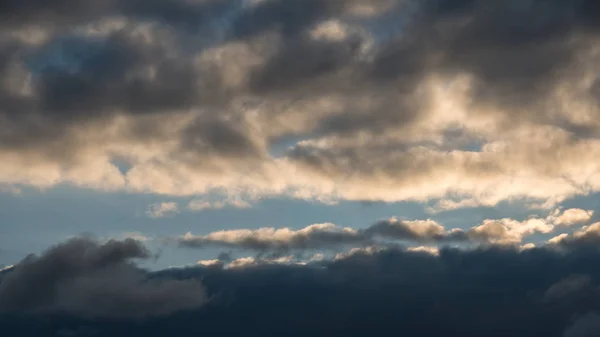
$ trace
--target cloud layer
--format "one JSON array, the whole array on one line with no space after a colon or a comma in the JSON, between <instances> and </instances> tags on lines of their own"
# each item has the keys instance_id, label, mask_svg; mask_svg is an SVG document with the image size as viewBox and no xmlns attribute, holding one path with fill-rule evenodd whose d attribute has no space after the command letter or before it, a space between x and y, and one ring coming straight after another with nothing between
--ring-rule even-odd
<instances>
[{"instance_id":1,"label":"cloud layer","mask_svg":"<svg viewBox=\"0 0 600 337\"><path fill-rule=\"evenodd\" d=\"M88 336L195 336L202 334L229 336L364 336L370 334L381 336L483 336L594 336L598 334L598 314L600 310L600 274L597 267L600 256L600 249L572 244L565 250L556 250L551 246L521 250L498 246L472 250L442 249L436 253L398 249L357 249L328 261L317 259L304 264L290 263L289 258L276 261L240 259L225 269L222 264L165 270L146 275L149 284L137 283L119 295L119 306L111 307L111 315L86 318L92 309L99 314L116 297L96 296L98 287L81 287L81 282L69 283L55 300L86 298L86 303L78 302L77 310L61 314L54 313L19 315L5 310L21 308L28 302L20 301L20 308L10 300L25 295L34 302L33 293L42 294L51 284L66 285L63 281L52 283L58 270L68 271L72 258L52 261L52 273L34 273L36 279L24 276L34 272L31 262L24 261L12 271L2 275L0 298L5 311L0 314L0 330L10 336L38 336L42 334ZM137 317L140 312L148 312L162 301L149 301L148 293L169 293L168 302L189 300L194 292L182 284L196 284L201 280L211 301L195 309L145 320L132 320L124 317ZM143 255L138 245L127 241L98 247L90 256L90 261L117 261L116 255L136 256ZM109 275L120 282L124 280L116 267L101 273L86 274L86 280L106 280ZM56 254L50 251L36 263ZM73 241L57 248L73 246ZM135 300L138 305L126 301Z\"/></svg>"},{"instance_id":2,"label":"cloud layer","mask_svg":"<svg viewBox=\"0 0 600 337\"><path fill-rule=\"evenodd\" d=\"M483 244L520 245L533 234L549 235L557 230L577 224L585 224L590 221L594 212L580 209L570 209L564 210L556 209L545 218L531 218L521 221L508 218L484 220L482 223L467 230L457 228L447 229L441 224L433 220L399 220L395 218L379 221L363 229L355 229L336 225L331 223L315 224L299 229L265 227L254 230L244 229L223 230L203 235L193 235L190 231L176 240L181 246L201 249L213 247L254 251L260 253L270 253L283 254L291 252L303 253L312 250L324 250L337 251L344 248L377 245L378 246L397 243L427 245L446 245L450 244L473 245ZM584 227L573 234L576 238L581 233L595 232L600 223ZM550 240L557 243L569 234L564 233Z\"/></svg>"},{"instance_id":3,"label":"cloud layer","mask_svg":"<svg viewBox=\"0 0 600 337\"><path fill-rule=\"evenodd\" d=\"M23 5L15 1L3 1L0 41L0 156L0 185L48 187L63 183L90 188L181 195L200 195L223 190L241 200L281 195L322 201L349 200L373 201L434 200L439 210L495 204L507 200L524 199L537 207L551 207L567 198L600 190L597 83L598 7L593 0L562 1L390 0L307 0L105 1L86 0L72 6L62 1L28 1Z\"/></svg>"}]
</instances>

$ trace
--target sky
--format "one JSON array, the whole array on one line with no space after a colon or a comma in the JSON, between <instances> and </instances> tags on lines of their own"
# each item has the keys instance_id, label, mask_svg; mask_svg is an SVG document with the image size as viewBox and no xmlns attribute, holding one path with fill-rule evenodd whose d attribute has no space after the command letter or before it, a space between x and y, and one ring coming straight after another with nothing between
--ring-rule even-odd
<instances>
[{"instance_id":1,"label":"sky","mask_svg":"<svg viewBox=\"0 0 600 337\"><path fill-rule=\"evenodd\" d=\"M600 3L589 0L0 0L0 330L11 336L231 335L422 336L593 336L600 335L600 280L594 264L600 259Z\"/></svg>"}]
</instances>

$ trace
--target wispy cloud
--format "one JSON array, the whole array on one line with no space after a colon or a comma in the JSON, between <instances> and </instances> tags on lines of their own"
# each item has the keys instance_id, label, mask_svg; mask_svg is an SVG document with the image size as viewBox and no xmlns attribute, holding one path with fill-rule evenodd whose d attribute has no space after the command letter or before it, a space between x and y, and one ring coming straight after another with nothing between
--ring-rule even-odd
<instances>
[{"instance_id":1,"label":"wispy cloud","mask_svg":"<svg viewBox=\"0 0 600 337\"><path fill-rule=\"evenodd\" d=\"M179 213L179 208L176 202L162 202L160 203L156 203L148 206L146 211L146 215L152 218L161 218L174 216Z\"/></svg>"},{"instance_id":2,"label":"wispy cloud","mask_svg":"<svg viewBox=\"0 0 600 337\"><path fill-rule=\"evenodd\" d=\"M195 212L199 212L207 210L219 210L228 207L240 209L246 209L252 207L251 203L240 196L230 196L215 200L210 198L205 198L195 199L189 202L187 208Z\"/></svg>"}]
</instances>

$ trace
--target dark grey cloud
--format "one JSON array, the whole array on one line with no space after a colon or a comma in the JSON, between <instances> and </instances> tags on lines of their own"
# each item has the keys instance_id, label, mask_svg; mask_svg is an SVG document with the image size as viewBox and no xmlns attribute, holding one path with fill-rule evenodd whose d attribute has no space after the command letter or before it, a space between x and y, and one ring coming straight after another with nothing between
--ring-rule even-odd
<instances>
[{"instance_id":1,"label":"dark grey cloud","mask_svg":"<svg viewBox=\"0 0 600 337\"><path fill-rule=\"evenodd\" d=\"M259 229L255 231L251 230L234 230L217 232L211 233L205 236L194 236L190 234L178 239L177 242L184 247L197 248L217 247L232 248L251 250L264 253L269 252L282 252L321 249L333 249L353 245L360 245L370 243L370 238L366 236L362 232L349 229L345 229L332 225L327 224L325 225L313 225L300 230L265 228Z\"/></svg>"},{"instance_id":2,"label":"dark grey cloud","mask_svg":"<svg viewBox=\"0 0 600 337\"><path fill-rule=\"evenodd\" d=\"M578 318L565 332L564 337L584 337L589 336L589 337L598 335L600 332L600 315L593 313L588 313Z\"/></svg>"},{"instance_id":3,"label":"dark grey cloud","mask_svg":"<svg viewBox=\"0 0 600 337\"><path fill-rule=\"evenodd\" d=\"M416 117L424 114L427 106L414 101L428 101L427 97L417 93L419 86L428 75L471 75L475 81L472 94L473 104L479 107L500 108L507 127L519 120L562 125L563 121L544 111L544 106L560 82L572 75L582 56L598 37L597 27L592 23L599 14L596 6L589 1L463 1L441 0L419 2L416 12L407 17L397 17L407 22L399 38L380 43L371 61L356 62L360 48L349 48L338 42L313 41L297 52L294 42L274 56L263 70L255 73L257 88L264 90L270 76L273 87L300 96L308 92L362 94L376 100L378 95L384 108L354 113L350 111L335 117L335 122L325 120L324 128L330 132L352 131L357 128L379 132L384 127L397 127L414 122ZM366 41L350 39L344 42L357 47Z\"/></svg>"},{"instance_id":4,"label":"dark grey cloud","mask_svg":"<svg viewBox=\"0 0 600 337\"><path fill-rule=\"evenodd\" d=\"M572 249L565 252L542 248L520 251L512 249L489 248L468 251L443 248L438 256L395 249L358 252L340 259L302 266L294 265L260 264L228 269L217 266L164 270L151 275L155 281L190 280L202 279L208 293L213 299L210 303L196 310L141 321L90 319L76 315L0 315L0 329L9 335L30 337L50 333L76 331L90 335L115 337L137 335L147 336L217 334L224 336L362 336L375 334L379 336L507 336L591 336L597 333L597 314L600 309L598 288L600 277L597 267L599 251ZM561 294L549 298L548 293ZM571 290L557 292L558 288Z\"/></svg>"},{"instance_id":5,"label":"dark grey cloud","mask_svg":"<svg viewBox=\"0 0 600 337\"><path fill-rule=\"evenodd\" d=\"M384 102L399 93L408 97L399 101L411 101L414 90L426 75L436 73L469 73L479 82L474 97L477 102L515 106L515 118L521 114L524 105L534 104L544 97L596 37L596 28L592 23L598 7L587 0L567 2L559 1L426 1L418 5L415 14L403 19L407 21L402 37L380 45L372 61L356 61L363 39L355 36L346 41L315 41L306 39L306 30L316 23L328 18L343 15L352 2L323 0L291 1L263 1L243 10L239 1L160 1L140 2L136 0L120 2L89 0L73 6L63 1L2 1L3 15L19 23L43 21L51 22L70 21L85 23L111 15L121 15L135 21L144 18L166 24L173 29L176 48L185 49L189 32L178 27L177 23L202 27L215 26L210 17L223 17L224 23L214 31L199 31L205 34L222 35L221 40L246 39L259 33L279 29L283 37L283 43L262 69L256 71L252 77L250 90L265 94L293 92L297 95L358 92L371 95L381 94ZM219 77L211 78L205 86L196 86L208 75L194 70L185 55L166 57L173 46L158 48L141 44L139 39L118 34L104 43L99 51L82 59L76 72L68 72L63 69L48 70L36 80L39 90L37 112L53 120L65 113L78 111L87 118L97 118L99 112L119 109L125 113L167 111L204 105L219 96ZM363 125L382 119L389 125L410 122L422 108L405 102L406 108L400 114L413 118L392 116L388 109L375 110L376 119L347 112L336 121L326 121L324 128L342 131L357 123ZM126 80L126 74L150 64L157 67L154 80L140 78ZM232 97L222 97L225 102Z\"/></svg>"},{"instance_id":6,"label":"dark grey cloud","mask_svg":"<svg viewBox=\"0 0 600 337\"><path fill-rule=\"evenodd\" d=\"M447 231L440 225L432 221L426 221L413 223L409 221L398 221L386 220L375 223L364 231L370 235L395 240L402 240L411 241L419 243L447 243L468 242L469 240L467 233L459 229Z\"/></svg>"},{"instance_id":7,"label":"dark grey cloud","mask_svg":"<svg viewBox=\"0 0 600 337\"><path fill-rule=\"evenodd\" d=\"M42 314L59 313L74 314L89 317L144 317L169 314L181 310L187 310L201 306L206 302L207 298L200 282L196 280L171 280L160 282L148 279L148 274L134 265L132 260L150 258L150 253L140 242L130 239L122 241L111 241L101 244L90 239L78 238L52 247L40 256L31 255L11 269L0 275L0 313L35 313Z\"/></svg>"}]
</instances>

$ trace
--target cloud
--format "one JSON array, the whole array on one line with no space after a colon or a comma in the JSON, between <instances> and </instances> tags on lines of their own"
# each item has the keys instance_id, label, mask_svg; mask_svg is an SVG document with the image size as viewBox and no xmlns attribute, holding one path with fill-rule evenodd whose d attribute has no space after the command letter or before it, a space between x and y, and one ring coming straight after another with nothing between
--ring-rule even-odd
<instances>
[{"instance_id":1,"label":"cloud","mask_svg":"<svg viewBox=\"0 0 600 337\"><path fill-rule=\"evenodd\" d=\"M600 242L600 222L598 222L581 228L571 234L562 234L555 237L548 241L552 244L567 248L574 246L583 247L590 249L597 249Z\"/></svg>"},{"instance_id":2,"label":"cloud","mask_svg":"<svg viewBox=\"0 0 600 337\"><path fill-rule=\"evenodd\" d=\"M316 224L297 230L286 228L274 229L276 228L262 228L255 230L240 229L236 230L227 230L210 233L204 236L198 236L188 233L179 239L179 243L184 246L198 248L203 248L211 246L246 249L258 251L282 251L316 249L326 249L330 247L341 247L352 244L360 244L367 241L364 235L359 231L349 228L342 228L330 223Z\"/></svg>"},{"instance_id":3,"label":"cloud","mask_svg":"<svg viewBox=\"0 0 600 337\"><path fill-rule=\"evenodd\" d=\"M244 199L239 196L235 196L231 197L228 197L221 200L210 200L209 198L195 199L189 202L187 208L195 212L199 212L212 209L222 209L228 207L236 208L241 209L251 208L252 206L250 202Z\"/></svg>"},{"instance_id":4,"label":"cloud","mask_svg":"<svg viewBox=\"0 0 600 337\"><path fill-rule=\"evenodd\" d=\"M493 243L504 244L509 244L520 243L525 236L529 236L535 233L539 233L546 234L550 233L554 230L554 226L546 222L542 219L538 219L534 218L523 221L518 221L506 218L505 219L495 220L486 220L480 225L475 227L469 231L469 235L473 238Z\"/></svg>"},{"instance_id":5,"label":"cloud","mask_svg":"<svg viewBox=\"0 0 600 337\"><path fill-rule=\"evenodd\" d=\"M169 217L179 213L179 209L177 203L173 202L164 202L160 203L156 203L149 206L146 212L146 215L152 218L158 218Z\"/></svg>"},{"instance_id":6,"label":"cloud","mask_svg":"<svg viewBox=\"0 0 600 337\"><path fill-rule=\"evenodd\" d=\"M578 224L582 224L587 222L591 219L594 214L594 210L585 210L577 208L568 209L560 214L560 210L556 209L548 218L550 221L554 222L555 225L560 226L570 227Z\"/></svg>"},{"instance_id":7,"label":"cloud","mask_svg":"<svg viewBox=\"0 0 600 337\"><path fill-rule=\"evenodd\" d=\"M407 251L412 252L421 252L437 256L439 255L439 249L435 248L437 247L420 246L418 247L411 247L407 249Z\"/></svg>"},{"instance_id":8,"label":"cloud","mask_svg":"<svg viewBox=\"0 0 600 337\"><path fill-rule=\"evenodd\" d=\"M580 337L593 336L597 335L600 331L600 316L594 313L589 313L578 318L565 332L563 336L566 337Z\"/></svg>"},{"instance_id":9,"label":"cloud","mask_svg":"<svg viewBox=\"0 0 600 337\"><path fill-rule=\"evenodd\" d=\"M0 172L0 185L46 188L65 183L85 188L204 198L219 190L257 198L281 196L319 201L342 200L371 201L433 201L441 210L495 205L503 201L521 200L551 208L568 198L600 191L597 84L598 7L591 0L534 2L465 0L413 1L377 0L161 1L84 1L74 6L58 1L5 2L1 5L0 64L0 160L5 164Z\"/></svg>"},{"instance_id":10,"label":"cloud","mask_svg":"<svg viewBox=\"0 0 600 337\"><path fill-rule=\"evenodd\" d=\"M221 336L260 335L363 336L370 333L380 336L395 336L399 332L408 336L505 336L588 336L596 334L600 275L597 266L600 252L574 247L562 253L546 246L522 251L515 247L492 247L469 250L453 249L440 249L438 254L407 251L403 249L357 249L336 259L300 264L258 262L250 257L240 267L200 266L159 271L149 275L149 279L162 282L189 282L202 279L211 301L199 309L143 320L87 318L76 312L69 316L0 315L0 327L6 332L18 331L20 336L36 336L40 329L47 332L68 331L95 332L97 336L163 335L176 332L178 336L195 336L204 331L218 331ZM36 284L43 285L44 274Z\"/></svg>"},{"instance_id":11,"label":"cloud","mask_svg":"<svg viewBox=\"0 0 600 337\"><path fill-rule=\"evenodd\" d=\"M459 242L468 240L464 232L459 229L455 229L448 231L440 224L432 220L402 221L392 217L391 219L379 222L366 229L365 233L370 236L379 236L384 238L400 240L406 240L420 242L435 242L439 243L448 242Z\"/></svg>"},{"instance_id":12,"label":"cloud","mask_svg":"<svg viewBox=\"0 0 600 337\"><path fill-rule=\"evenodd\" d=\"M50 248L40 256L31 255L0 276L0 313L21 313L40 314L63 313L87 317L138 318L170 314L177 311L193 309L203 305L207 300L204 289L198 280L179 281L175 280L160 281L149 279L147 272L135 267L131 260L150 258L150 252L138 241L131 239L120 241L109 241L103 244L84 238L76 238Z\"/></svg>"},{"instance_id":13,"label":"cloud","mask_svg":"<svg viewBox=\"0 0 600 337\"><path fill-rule=\"evenodd\" d=\"M379 246L383 247L399 243L423 245L421 250L426 250L428 246L463 245L470 246L483 244L519 246L527 237L537 234L550 234L556 229L555 225L542 218L532 218L521 221L508 218L495 220L487 219L480 224L467 230L457 228L447 229L441 224L433 220L400 220L395 218L379 221L363 229L355 229L330 223L314 224L301 229L264 227L255 230L245 229L226 230L213 232L203 235L193 235L190 231L181 237L175 239L181 246L202 249L210 247L230 248L254 251L260 253L270 253L303 252L313 250L330 250L337 251L352 247ZM524 243L523 249L530 249L536 246L531 243ZM563 236L550 239L550 243L560 241Z\"/></svg>"}]
</instances>

